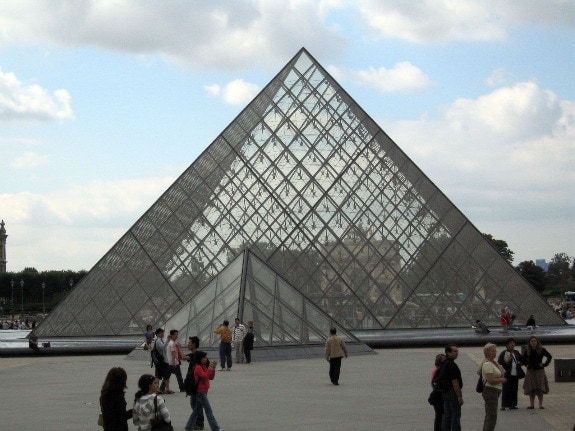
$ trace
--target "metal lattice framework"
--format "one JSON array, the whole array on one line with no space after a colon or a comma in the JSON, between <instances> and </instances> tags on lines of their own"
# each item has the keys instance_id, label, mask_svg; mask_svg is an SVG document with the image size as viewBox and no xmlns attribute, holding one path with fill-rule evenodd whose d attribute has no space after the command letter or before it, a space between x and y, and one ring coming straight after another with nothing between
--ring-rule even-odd
<instances>
[{"instance_id":1,"label":"metal lattice framework","mask_svg":"<svg viewBox=\"0 0 575 431\"><path fill-rule=\"evenodd\" d=\"M537 293L508 263L467 219L336 82L303 48L110 250L38 328L40 334L75 336L140 334L147 324L164 323L248 247L280 275L347 330L406 328L468 327L476 318L496 324L496 312L504 305L514 310L520 320L533 313L541 324L565 324Z\"/></svg>"}]
</instances>

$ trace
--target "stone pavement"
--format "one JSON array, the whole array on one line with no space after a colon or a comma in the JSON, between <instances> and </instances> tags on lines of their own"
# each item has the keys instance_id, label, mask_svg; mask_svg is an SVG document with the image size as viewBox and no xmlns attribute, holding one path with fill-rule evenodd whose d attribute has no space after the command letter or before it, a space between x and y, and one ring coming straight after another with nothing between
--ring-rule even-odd
<instances>
[{"instance_id":1,"label":"stone pavement","mask_svg":"<svg viewBox=\"0 0 575 431\"><path fill-rule=\"evenodd\" d=\"M432 429L433 409L427 402L430 371L439 348L403 348L378 350L377 354L351 357L343 361L340 386L329 383L327 362L323 359L256 362L251 365L234 364L231 372L217 372L209 394L216 418L222 427L229 431L296 430L337 431L426 431ZM109 367L122 366L128 373L127 402L131 405L139 376L151 371L145 360L129 360L124 356L47 356L43 357L13 357L0 359L0 379L3 395L0 404L0 430L101 430L97 425L99 390ZM545 396L545 410L526 410L528 399L520 393L518 410L499 411L497 430L546 431L572 431L575 420L575 382L555 383L552 364L547 370L551 392ZM482 359L482 349L478 347L461 347L458 362L464 378L464 405L462 409L462 430L481 430L484 410L483 399L475 391L477 363ZM189 401L182 392L166 396L175 429L182 430L190 412ZM575 358L575 348L571 345L546 345L555 358ZM130 423L130 430L137 429Z\"/></svg>"}]
</instances>

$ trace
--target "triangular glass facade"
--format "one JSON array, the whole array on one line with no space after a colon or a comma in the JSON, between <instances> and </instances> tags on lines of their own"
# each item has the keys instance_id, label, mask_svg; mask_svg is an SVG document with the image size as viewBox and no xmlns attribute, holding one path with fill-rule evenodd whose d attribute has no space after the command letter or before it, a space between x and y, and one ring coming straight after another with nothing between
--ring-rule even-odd
<instances>
[{"instance_id":1,"label":"triangular glass facade","mask_svg":"<svg viewBox=\"0 0 575 431\"><path fill-rule=\"evenodd\" d=\"M165 321L214 279L246 246L258 253L279 275L349 331L394 328L469 327L477 318L496 325L496 312L504 305L514 310L520 321L534 313L542 325L565 324L536 291L508 264L467 219L336 82L303 48L112 248L38 328L40 336L141 335L147 323L154 325Z\"/></svg>"},{"instance_id":2,"label":"triangular glass facade","mask_svg":"<svg viewBox=\"0 0 575 431\"><path fill-rule=\"evenodd\" d=\"M232 326L234 317L239 317L244 322L253 320L257 335L255 342L255 348L268 348L319 344L323 346L331 327L336 327L338 334L347 343L359 343L358 339L335 321L304 295L284 280L260 259L248 250L244 250L205 287L161 326L168 329L177 329L181 339L187 340L188 336L198 336L202 349L219 346L219 336L214 333L214 328L226 318Z\"/></svg>"}]
</instances>

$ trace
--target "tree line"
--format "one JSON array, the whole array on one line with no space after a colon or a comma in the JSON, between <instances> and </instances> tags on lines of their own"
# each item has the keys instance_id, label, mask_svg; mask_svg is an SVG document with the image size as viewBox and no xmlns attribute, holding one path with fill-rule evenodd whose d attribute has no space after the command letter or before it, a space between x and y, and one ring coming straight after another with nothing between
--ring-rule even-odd
<instances>
[{"instance_id":1,"label":"tree line","mask_svg":"<svg viewBox=\"0 0 575 431\"><path fill-rule=\"evenodd\" d=\"M547 270L536 265L532 260L520 262L515 268L539 293L546 297L561 297L567 291L575 291L575 258L570 256L564 252L555 253L548 263ZM499 239L495 239L492 235L484 233L483 235L498 251L510 264L512 264L514 252L510 250L506 241Z\"/></svg>"},{"instance_id":2,"label":"tree line","mask_svg":"<svg viewBox=\"0 0 575 431\"><path fill-rule=\"evenodd\" d=\"M33 315L51 311L74 287L88 272L84 270L78 271L64 270L58 271L52 270L39 272L34 268L25 268L24 271L0 273L0 316L8 316L12 314L18 314ZM565 291L575 291L575 259L564 252L555 254L549 261L547 270L536 265L532 260L520 262L515 268L539 293L546 297L561 297ZM482 234L511 265L512 265L514 252L510 250L506 241L499 239L495 239L491 234Z\"/></svg>"},{"instance_id":3,"label":"tree line","mask_svg":"<svg viewBox=\"0 0 575 431\"><path fill-rule=\"evenodd\" d=\"M24 271L0 273L0 315L4 317L14 315L35 315L52 310L74 287L86 274L85 270L78 271L64 270L58 271L52 270L39 272L34 268L25 268Z\"/></svg>"}]
</instances>

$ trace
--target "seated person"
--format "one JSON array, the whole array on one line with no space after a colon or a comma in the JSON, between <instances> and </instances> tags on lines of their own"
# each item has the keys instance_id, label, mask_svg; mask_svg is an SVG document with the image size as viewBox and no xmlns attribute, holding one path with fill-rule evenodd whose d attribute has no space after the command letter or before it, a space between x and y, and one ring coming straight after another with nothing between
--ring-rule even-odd
<instances>
[{"instance_id":1,"label":"seated person","mask_svg":"<svg viewBox=\"0 0 575 431\"><path fill-rule=\"evenodd\" d=\"M509 322L508 329L515 330L520 330L522 329L518 327L514 324L516 317L514 314L511 314L511 318Z\"/></svg>"},{"instance_id":2,"label":"seated person","mask_svg":"<svg viewBox=\"0 0 575 431\"><path fill-rule=\"evenodd\" d=\"M486 334L491 332L487 327L481 320L477 319L474 327L476 333Z\"/></svg>"},{"instance_id":3,"label":"seated person","mask_svg":"<svg viewBox=\"0 0 575 431\"><path fill-rule=\"evenodd\" d=\"M36 335L34 330L33 329L29 336L29 348L37 352L39 351L38 341L38 337Z\"/></svg>"}]
</instances>

